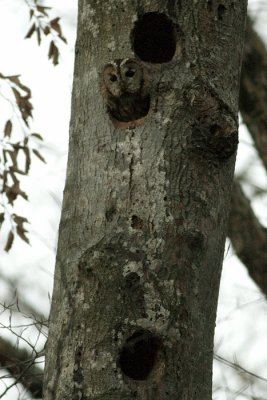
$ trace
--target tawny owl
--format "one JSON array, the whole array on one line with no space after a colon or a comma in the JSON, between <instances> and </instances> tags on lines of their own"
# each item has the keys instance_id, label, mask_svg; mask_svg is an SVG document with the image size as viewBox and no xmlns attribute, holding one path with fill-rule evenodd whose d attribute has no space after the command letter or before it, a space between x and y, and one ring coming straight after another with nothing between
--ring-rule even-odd
<instances>
[{"instance_id":1,"label":"tawny owl","mask_svg":"<svg viewBox=\"0 0 267 400\"><path fill-rule=\"evenodd\" d=\"M127 122L136 120L143 117L148 113L150 100L149 102L147 71L141 63L134 59L127 58L123 60L119 59L109 63L105 66L102 74L101 87L102 93L106 101L108 113L114 118L119 121Z\"/></svg>"}]
</instances>

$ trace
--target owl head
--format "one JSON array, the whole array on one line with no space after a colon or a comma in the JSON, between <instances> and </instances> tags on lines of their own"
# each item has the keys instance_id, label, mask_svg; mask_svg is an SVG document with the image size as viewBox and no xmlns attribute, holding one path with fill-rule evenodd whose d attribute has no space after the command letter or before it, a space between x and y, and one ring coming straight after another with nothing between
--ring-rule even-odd
<instances>
[{"instance_id":1,"label":"owl head","mask_svg":"<svg viewBox=\"0 0 267 400\"><path fill-rule=\"evenodd\" d=\"M124 93L136 93L141 90L143 85L144 79L144 70L141 64L137 60L128 58L121 60L116 60L106 65L103 72L103 84L106 91L110 94L115 97L120 97Z\"/></svg>"},{"instance_id":2,"label":"owl head","mask_svg":"<svg viewBox=\"0 0 267 400\"><path fill-rule=\"evenodd\" d=\"M141 90L143 86L144 78L144 70L142 66L137 60L131 59L124 59L120 64L120 70L121 76L125 86L125 90L130 93L135 93Z\"/></svg>"}]
</instances>

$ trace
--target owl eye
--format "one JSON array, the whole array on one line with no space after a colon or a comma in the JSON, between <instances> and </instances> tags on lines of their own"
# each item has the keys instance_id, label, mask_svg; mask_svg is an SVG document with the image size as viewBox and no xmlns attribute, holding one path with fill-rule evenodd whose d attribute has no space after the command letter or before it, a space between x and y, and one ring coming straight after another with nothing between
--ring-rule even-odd
<instances>
[{"instance_id":1,"label":"owl eye","mask_svg":"<svg viewBox=\"0 0 267 400\"><path fill-rule=\"evenodd\" d=\"M126 71L125 76L128 78L130 78L134 76L135 74L135 70L131 69L130 69Z\"/></svg>"},{"instance_id":2,"label":"owl eye","mask_svg":"<svg viewBox=\"0 0 267 400\"><path fill-rule=\"evenodd\" d=\"M111 74L109 79L110 79L111 82L113 82L117 81L117 76L115 74Z\"/></svg>"}]
</instances>

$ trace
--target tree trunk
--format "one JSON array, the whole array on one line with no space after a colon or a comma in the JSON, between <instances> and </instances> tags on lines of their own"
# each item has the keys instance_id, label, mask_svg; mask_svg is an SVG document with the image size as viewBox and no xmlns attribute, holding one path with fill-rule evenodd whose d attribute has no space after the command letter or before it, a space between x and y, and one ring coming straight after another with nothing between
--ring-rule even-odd
<instances>
[{"instance_id":1,"label":"tree trunk","mask_svg":"<svg viewBox=\"0 0 267 400\"><path fill-rule=\"evenodd\" d=\"M157 0L107 1L80 0L70 135L68 168L60 229L45 376L45 400L119 400L139 399L144 400L211 400L213 342L217 301L237 143L237 118L239 81L246 10L246 1L163 1Z\"/></svg>"}]
</instances>

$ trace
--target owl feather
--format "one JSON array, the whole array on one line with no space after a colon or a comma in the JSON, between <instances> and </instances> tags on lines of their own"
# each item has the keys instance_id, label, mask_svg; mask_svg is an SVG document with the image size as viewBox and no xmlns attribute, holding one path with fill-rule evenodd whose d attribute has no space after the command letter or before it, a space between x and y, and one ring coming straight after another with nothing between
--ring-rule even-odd
<instances>
[{"instance_id":1,"label":"owl feather","mask_svg":"<svg viewBox=\"0 0 267 400\"><path fill-rule=\"evenodd\" d=\"M101 83L101 92L106 101L107 110L111 117L112 117L119 121L133 121L143 117L148 113L149 107L148 82L146 69L139 61L129 58L124 60L119 59L109 63L103 69Z\"/></svg>"}]
</instances>

